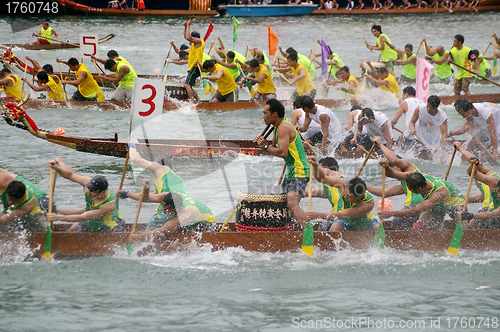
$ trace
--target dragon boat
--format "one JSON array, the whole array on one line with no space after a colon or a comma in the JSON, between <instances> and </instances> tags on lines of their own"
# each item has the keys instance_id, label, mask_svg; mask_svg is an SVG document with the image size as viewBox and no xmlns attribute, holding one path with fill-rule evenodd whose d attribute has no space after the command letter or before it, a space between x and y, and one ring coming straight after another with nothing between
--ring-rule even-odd
<instances>
[{"instance_id":1,"label":"dragon boat","mask_svg":"<svg viewBox=\"0 0 500 332\"><path fill-rule=\"evenodd\" d=\"M230 222L223 232L219 231L223 224L216 224L215 231L199 233L170 233L155 237L151 242L138 242L133 244L134 255L142 256L150 254L166 254L179 251L196 250L202 247L215 251L224 250L230 248L240 248L247 251L260 252L299 252L301 248L303 232L296 230L274 232L262 231L248 232L236 230L234 224ZM67 232L68 224L53 224L51 251L54 259L72 259L97 256L110 256L126 252L128 232ZM453 230L436 230L404 231L386 230L385 247L391 250L406 251L445 252L449 245ZM332 232L319 231L316 224L314 234L314 251L367 250L373 248L375 232L370 231ZM43 256L45 240L45 232L26 233L0 232L0 251L2 256L26 254L38 257ZM500 251L500 230L464 230L460 250L491 251ZM138 232L142 231L145 225L139 223Z\"/></svg>"},{"instance_id":2,"label":"dragon boat","mask_svg":"<svg viewBox=\"0 0 500 332\"><path fill-rule=\"evenodd\" d=\"M49 50L60 49L79 48L81 44L77 43L73 43L68 41L64 41L54 40L54 42L50 44L9 44L11 43L2 44L2 47L9 49L16 48L20 48L26 50ZM99 39L98 43L100 44L106 42L115 37L115 34L109 34L105 37Z\"/></svg>"}]
</instances>

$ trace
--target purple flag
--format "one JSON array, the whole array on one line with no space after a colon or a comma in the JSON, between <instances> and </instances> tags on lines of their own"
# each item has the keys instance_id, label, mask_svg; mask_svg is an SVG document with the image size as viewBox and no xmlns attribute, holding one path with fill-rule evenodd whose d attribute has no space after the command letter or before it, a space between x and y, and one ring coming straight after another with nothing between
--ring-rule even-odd
<instances>
[{"instance_id":1,"label":"purple flag","mask_svg":"<svg viewBox=\"0 0 500 332\"><path fill-rule=\"evenodd\" d=\"M322 38L321 40L322 60L322 76L326 78L327 76L328 70L327 57L330 56L331 53L329 48L325 41Z\"/></svg>"}]
</instances>

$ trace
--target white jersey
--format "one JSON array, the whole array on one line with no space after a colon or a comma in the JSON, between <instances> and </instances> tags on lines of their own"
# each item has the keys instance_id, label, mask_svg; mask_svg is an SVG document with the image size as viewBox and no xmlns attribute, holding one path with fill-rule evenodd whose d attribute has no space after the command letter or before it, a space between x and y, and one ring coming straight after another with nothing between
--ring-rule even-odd
<instances>
[{"instance_id":1,"label":"white jersey","mask_svg":"<svg viewBox=\"0 0 500 332\"><path fill-rule=\"evenodd\" d=\"M308 113L310 118L321 126L321 121L319 117L324 114L330 118L329 124L328 135L328 141L333 143L337 143L342 139L343 135L343 130L339 121L335 114L332 111L325 107L317 104L315 104L316 108L316 114ZM322 134L325 136L325 133Z\"/></svg>"},{"instance_id":2,"label":"white jersey","mask_svg":"<svg viewBox=\"0 0 500 332\"><path fill-rule=\"evenodd\" d=\"M309 139L318 133L321 132L321 126L314 121L311 121L309 126L306 132L303 133L303 136L307 139ZM298 127L302 127L304 123L305 116L305 112L301 109L298 110L301 111L302 115L301 116L297 121L297 125Z\"/></svg>"},{"instance_id":3,"label":"white jersey","mask_svg":"<svg viewBox=\"0 0 500 332\"><path fill-rule=\"evenodd\" d=\"M412 140L417 139L414 135L410 135L410 131L409 126L411 119L416 108L424 104L424 102L416 98L407 98L402 102L406 102L407 106L407 111L405 115L405 121L406 129L403 134L406 139Z\"/></svg>"},{"instance_id":4,"label":"white jersey","mask_svg":"<svg viewBox=\"0 0 500 332\"><path fill-rule=\"evenodd\" d=\"M388 124L389 133L392 140L393 138L393 134L391 125L388 118L384 113L377 111L373 112L375 116L375 121L371 123L368 123L364 126L367 128L368 134L372 137L376 136L380 136L383 144L387 144L387 142L383 134L382 130L382 126L386 123Z\"/></svg>"},{"instance_id":5,"label":"white jersey","mask_svg":"<svg viewBox=\"0 0 500 332\"><path fill-rule=\"evenodd\" d=\"M499 137L500 135L500 107L492 103L486 102L481 103L473 103L473 105L478 112L479 116L472 116L472 120L479 130L485 134L489 136L486 122L488 118L492 115L494 120L496 131L496 136Z\"/></svg>"},{"instance_id":6,"label":"white jersey","mask_svg":"<svg viewBox=\"0 0 500 332\"><path fill-rule=\"evenodd\" d=\"M354 133L357 129L360 116L359 116L362 112L362 110L356 110L352 112L357 112L353 120L353 131ZM367 134L367 131L366 126L363 126L363 128L360 134Z\"/></svg>"},{"instance_id":7,"label":"white jersey","mask_svg":"<svg viewBox=\"0 0 500 332\"><path fill-rule=\"evenodd\" d=\"M441 135L440 125L444 123L447 119L446 115L439 107L436 116L431 116L427 111L427 105L425 104L420 107L419 112L419 116L418 120L415 125L417 134L423 141L426 145L433 149L438 149L440 145Z\"/></svg>"}]
</instances>

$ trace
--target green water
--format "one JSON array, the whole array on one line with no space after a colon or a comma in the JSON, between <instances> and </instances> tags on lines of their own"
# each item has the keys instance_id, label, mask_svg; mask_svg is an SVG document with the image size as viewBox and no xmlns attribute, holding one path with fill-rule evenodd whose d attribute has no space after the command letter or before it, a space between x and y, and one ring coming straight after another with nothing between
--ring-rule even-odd
<instances>
[{"instance_id":1,"label":"green water","mask_svg":"<svg viewBox=\"0 0 500 332\"><path fill-rule=\"evenodd\" d=\"M263 254L234 249L214 253L208 247L191 251L159 256L136 257L120 254L115 257L53 262L25 261L25 254L0 258L0 331L255 331L334 330L327 325L334 319L342 321L370 319L381 326L336 329L378 331L405 330L400 323L419 331L464 330L499 330L492 322L500 317L499 254L461 251L458 258L450 258L441 253L366 251L317 252L311 260L299 253ZM468 46L484 51L492 33L498 33L498 13L451 15L243 19L236 49L243 53L246 42L267 49L267 24L271 24L284 47L295 46L302 54L308 54L316 39L324 38L356 74L359 62L377 59L378 54L369 52L364 46L363 35L373 44L370 28L373 23L380 23L393 42L400 47L409 42L417 45L423 36L430 43L450 47L454 34L463 33ZM69 16L50 22L64 40L76 41L80 32L116 33L117 37L100 47L101 57L110 49L115 49L132 63L138 73L145 74L161 68L171 40L182 43L182 20L146 18L141 25L135 19L97 18ZM232 205L231 197L251 181L262 183L277 182L283 161L275 157L241 157L221 161L174 159L174 169L185 180L188 193L206 202L221 223L227 219ZM60 156L77 171L87 175L105 174L112 188L118 188L124 159L82 153L46 142L2 122L0 126L0 166L23 176L47 190L49 181L48 160ZM145 125L148 135L167 138L224 138L253 139L264 127L259 109L230 112L196 112L188 105L175 112L165 114L159 122ZM88 137L127 137L128 131L129 111L103 111L91 109L54 109L27 111L39 127L50 130L63 127L68 135ZM83 207L84 201L80 186L58 177L55 194L56 203L62 208ZM369 90L364 97L371 108L383 111L390 117L395 113L399 102ZM77 50L31 52L18 50L14 52L19 58L29 55L44 63L56 64L53 59L79 56ZM12 34L5 17L0 17L0 42L24 43L32 41L29 31ZM443 177L446 170L449 154L441 162L419 161L406 154L422 171ZM463 163L456 157L449 179L465 192L468 181ZM212 38L218 35L231 46L232 29L228 18L213 19L215 27ZM369 161L362 175L370 184L381 185L380 169L374 161ZM140 178L149 174L136 170L127 173L124 189L139 191ZM341 171L347 177L355 174L363 160L340 160ZM125 201L120 204L121 213L128 223L133 221L136 202ZM464 120L449 106L445 106L450 130L461 126ZM154 212L155 206L144 204L139 222L147 222ZM452 94L451 86L432 85L433 93ZM473 92L498 92L496 86L472 86ZM313 199L313 210L328 210L328 202ZM347 107L335 111L341 123L346 124L348 111ZM195 21L195 29L204 32L210 20ZM185 68L170 65L169 74L185 74ZM280 97L290 95L292 88L278 87ZM392 198L396 210L403 206L403 197ZM489 326L478 327L480 317L488 317ZM134 123L134 136L142 135L142 129ZM222 175L221 166L225 167L229 189ZM470 210L478 210L479 204L470 204ZM342 95L331 92L332 99ZM388 179L388 186L396 183Z\"/></svg>"}]
</instances>

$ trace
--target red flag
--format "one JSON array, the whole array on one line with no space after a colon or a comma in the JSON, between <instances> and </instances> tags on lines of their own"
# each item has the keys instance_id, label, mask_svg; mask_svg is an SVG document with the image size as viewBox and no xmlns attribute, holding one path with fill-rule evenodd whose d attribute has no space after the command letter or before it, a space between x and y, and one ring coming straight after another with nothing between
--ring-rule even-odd
<instances>
[{"instance_id":1,"label":"red flag","mask_svg":"<svg viewBox=\"0 0 500 332\"><path fill-rule=\"evenodd\" d=\"M211 21L210 24L207 30L206 34L204 38L204 41L206 41L209 37L212 32L214 27Z\"/></svg>"},{"instance_id":2,"label":"red flag","mask_svg":"<svg viewBox=\"0 0 500 332\"><path fill-rule=\"evenodd\" d=\"M278 38L272 29L271 28L269 24L268 26L269 44L269 54L270 56L274 56L277 50L278 44Z\"/></svg>"}]
</instances>

